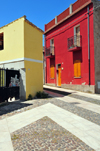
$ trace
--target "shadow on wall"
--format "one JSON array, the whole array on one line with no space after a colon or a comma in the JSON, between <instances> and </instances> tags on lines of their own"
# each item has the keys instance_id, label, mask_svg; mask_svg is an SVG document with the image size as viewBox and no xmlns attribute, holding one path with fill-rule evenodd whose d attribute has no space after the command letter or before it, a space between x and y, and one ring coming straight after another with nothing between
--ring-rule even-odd
<instances>
[{"instance_id":1,"label":"shadow on wall","mask_svg":"<svg viewBox=\"0 0 100 151\"><path fill-rule=\"evenodd\" d=\"M22 100L26 100L26 73L25 68L21 69L20 70L20 99Z\"/></svg>"}]
</instances>

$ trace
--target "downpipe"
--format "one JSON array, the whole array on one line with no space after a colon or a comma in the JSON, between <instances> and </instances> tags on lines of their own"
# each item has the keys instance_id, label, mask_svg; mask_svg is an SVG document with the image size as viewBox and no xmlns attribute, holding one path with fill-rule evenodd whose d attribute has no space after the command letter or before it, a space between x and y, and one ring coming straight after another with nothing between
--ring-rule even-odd
<instances>
[{"instance_id":1,"label":"downpipe","mask_svg":"<svg viewBox=\"0 0 100 151\"><path fill-rule=\"evenodd\" d=\"M89 16L89 5L87 6L87 10L88 14L87 12L88 16L88 60L89 72L89 87L91 85L90 78L90 29L89 25L90 27Z\"/></svg>"}]
</instances>

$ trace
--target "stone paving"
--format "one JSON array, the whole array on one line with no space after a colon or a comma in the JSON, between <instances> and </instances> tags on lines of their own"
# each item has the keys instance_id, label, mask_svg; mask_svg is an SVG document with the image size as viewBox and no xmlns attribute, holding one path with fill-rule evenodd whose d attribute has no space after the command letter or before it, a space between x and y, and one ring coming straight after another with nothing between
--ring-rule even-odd
<instances>
[{"instance_id":1,"label":"stone paving","mask_svg":"<svg viewBox=\"0 0 100 151\"><path fill-rule=\"evenodd\" d=\"M12 144L13 142L14 151L81 151L93 151L93 149L88 146L75 136L73 135L69 132L60 126L48 117L45 117L41 119L21 129L16 131L11 134Z\"/></svg>"},{"instance_id":2,"label":"stone paving","mask_svg":"<svg viewBox=\"0 0 100 151\"><path fill-rule=\"evenodd\" d=\"M82 96L74 94L71 94L67 96L78 99L89 102L100 105L100 100L95 99L84 96Z\"/></svg>"},{"instance_id":3,"label":"stone paving","mask_svg":"<svg viewBox=\"0 0 100 151\"><path fill-rule=\"evenodd\" d=\"M88 120L99 125L100 125L100 114L96 113L86 109L79 107L76 106L77 102L76 104L74 103L68 103L58 99L53 99L52 98L51 103L56 105L62 108L75 114Z\"/></svg>"},{"instance_id":4,"label":"stone paving","mask_svg":"<svg viewBox=\"0 0 100 151\"><path fill-rule=\"evenodd\" d=\"M95 103L94 98L91 98L83 96L78 96L78 99L74 93L71 97L67 96L68 102L64 101L64 95L57 97L45 99L36 99L28 101L18 101L6 103L5 105L0 105L0 127L2 131L2 126L3 121L8 123L7 124L9 128L5 127L4 126L3 130L8 129L10 130L14 151L59 151L57 150L64 151L76 151L81 150L86 151L95 149L96 151L100 151L100 132L100 114L96 112L96 108L92 111L88 109L81 107L77 106L81 100L88 102L93 102L89 104L91 105L91 109L94 105L95 106L99 108L99 98ZM0 151L6 151L6 150L7 149L2 149L2 140L0 137ZM30 113L34 114L32 113L36 112L33 117ZM2 136L2 132L1 130L0 132L0 136ZM4 138L7 138L5 134L4 133ZM7 151L12 151L11 149ZM7 147L7 143L5 143L6 145ZM75 101L73 101L74 99L75 98ZM8 130L7 131L6 133L8 133ZM77 98L78 101L76 101ZM27 117L24 116L27 115ZM42 109L44 108L45 110ZM9 140L10 142L10 137Z\"/></svg>"},{"instance_id":5,"label":"stone paving","mask_svg":"<svg viewBox=\"0 0 100 151\"><path fill-rule=\"evenodd\" d=\"M100 125L100 114L96 113L86 109L76 106L76 104L74 103L68 103L56 98L53 98L49 99L39 99L31 101L27 101L23 102L23 101L18 102L20 101L13 102L5 106L1 106L0 109L0 119L3 119L10 116L23 112L27 110L29 110L36 107L49 103L49 102L58 106L73 113L86 119L99 125Z\"/></svg>"},{"instance_id":6,"label":"stone paving","mask_svg":"<svg viewBox=\"0 0 100 151\"><path fill-rule=\"evenodd\" d=\"M23 101L17 100L19 101L11 102L9 104L9 102L5 104L0 106L0 119L3 119L10 116L20 113L33 108L40 106L49 102L49 99L34 99L36 100L28 101Z\"/></svg>"}]
</instances>

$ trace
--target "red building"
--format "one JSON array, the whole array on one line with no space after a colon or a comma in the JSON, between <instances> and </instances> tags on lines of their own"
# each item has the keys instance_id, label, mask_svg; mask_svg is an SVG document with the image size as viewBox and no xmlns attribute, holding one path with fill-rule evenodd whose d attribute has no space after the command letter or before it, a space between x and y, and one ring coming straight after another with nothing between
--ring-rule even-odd
<instances>
[{"instance_id":1,"label":"red building","mask_svg":"<svg viewBox=\"0 0 100 151\"><path fill-rule=\"evenodd\" d=\"M45 25L45 33L44 31L45 39L45 57L46 61L45 74L45 83L49 85L58 86L66 88L78 90L82 91L96 93L94 92L100 93L100 9L99 4L100 6L100 1L96 0L78 0L73 4L72 4L63 12L59 15L55 17L52 21Z\"/></svg>"}]
</instances>

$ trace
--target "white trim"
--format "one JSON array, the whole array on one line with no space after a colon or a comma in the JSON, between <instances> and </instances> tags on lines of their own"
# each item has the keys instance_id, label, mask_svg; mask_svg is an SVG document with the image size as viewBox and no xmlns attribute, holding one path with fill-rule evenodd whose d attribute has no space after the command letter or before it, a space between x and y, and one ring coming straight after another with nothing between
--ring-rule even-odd
<instances>
[{"instance_id":1,"label":"white trim","mask_svg":"<svg viewBox=\"0 0 100 151\"><path fill-rule=\"evenodd\" d=\"M24 61L24 58L20 58L16 59L10 60L0 62L0 64L5 64L15 62Z\"/></svg>"},{"instance_id":2,"label":"white trim","mask_svg":"<svg viewBox=\"0 0 100 151\"><path fill-rule=\"evenodd\" d=\"M0 64L5 64L14 62L25 61L25 60L28 61L34 62L43 63L43 61L34 59L26 58L16 58L18 59L9 60L0 62Z\"/></svg>"},{"instance_id":3,"label":"white trim","mask_svg":"<svg viewBox=\"0 0 100 151\"><path fill-rule=\"evenodd\" d=\"M34 59L26 58L24 58L24 60L34 62L43 63L43 61Z\"/></svg>"}]
</instances>

